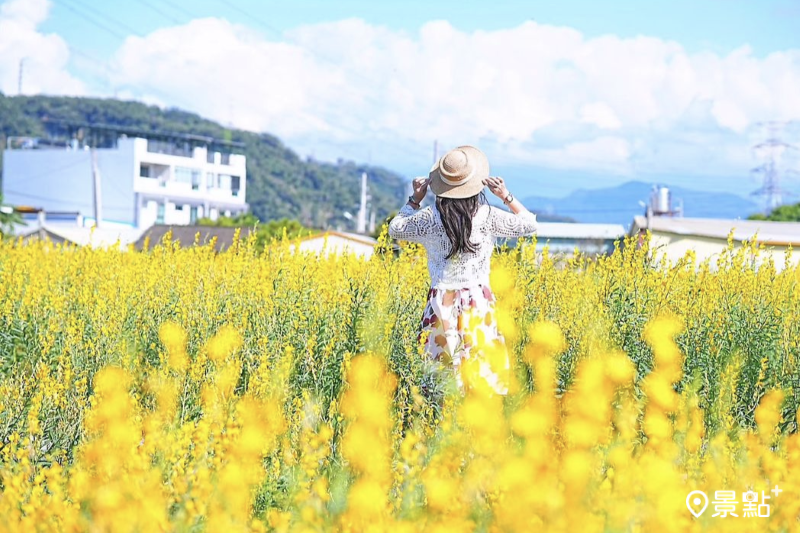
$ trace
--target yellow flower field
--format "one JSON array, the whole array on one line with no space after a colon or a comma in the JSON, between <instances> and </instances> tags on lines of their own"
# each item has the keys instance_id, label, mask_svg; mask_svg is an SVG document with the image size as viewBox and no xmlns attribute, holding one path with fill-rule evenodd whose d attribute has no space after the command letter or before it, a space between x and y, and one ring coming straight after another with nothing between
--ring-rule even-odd
<instances>
[{"instance_id":1,"label":"yellow flower field","mask_svg":"<svg viewBox=\"0 0 800 533\"><path fill-rule=\"evenodd\" d=\"M416 339L428 282L424 251L406 243L400 256L379 252L366 262L350 256L323 258L292 254L287 240L258 251L253 241L216 255L209 246L181 249L170 241L142 253L5 242L0 251L0 531L443 531L649 532L654 531L797 531L800 527L800 436L797 417L800 404L800 271L751 266L757 246L730 247L717 271L688 257L678 266L663 265L651 250L626 246L598 262L579 257L558 269L553 258L524 245L495 255L491 285L498 297L498 321L512 355L511 393L506 397L489 394L471 364L464 364L465 395L458 394L452 374L428 361ZM693 491L704 491L709 503L698 519L692 515ZM745 501L750 489L758 496L756 505ZM735 504L722 500L732 490Z\"/></svg>"}]
</instances>

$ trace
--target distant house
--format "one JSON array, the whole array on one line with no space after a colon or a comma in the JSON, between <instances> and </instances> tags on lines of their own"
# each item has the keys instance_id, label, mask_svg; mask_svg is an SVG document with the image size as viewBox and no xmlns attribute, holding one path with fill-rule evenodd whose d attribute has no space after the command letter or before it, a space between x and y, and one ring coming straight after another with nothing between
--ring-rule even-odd
<instances>
[{"instance_id":1,"label":"distant house","mask_svg":"<svg viewBox=\"0 0 800 533\"><path fill-rule=\"evenodd\" d=\"M729 233L733 229L734 247L742 247L743 241L756 239L766 247L761 262L771 256L778 271L786 267L784 254L790 245L793 250L800 247L800 223L728 219L657 217L635 216L629 232L631 236L640 235L640 241L649 228L652 236L651 247L666 255L667 259L674 262L683 257L688 250L694 250L699 262L709 258L713 265L726 247ZM800 254L792 252L791 265L796 265L800 259Z\"/></svg>"},{"instance_id":2,"label":"distant house","mask_svg":"<svg viewBox=\"0 0 800 533\"><path fill-rule=\"evenodd\" d=\"M615 241L624 239L626 233L624 227L619 224L581 223L539 222L536 234L536 249L541 250L547 245L551 254L561 254L568 257L573 255L577 248L582 254L591 255L599 255L613 252ZM508 239L504 241L511 247L516 246L517 239Z\"/></svg>"},{"instance_id":3,"label":"distant house","mask_svg":"<svg viewBox=\"0 0 800 533\"><path fill-rule=\"evenodd\" d=\"M23 215L24 224L15 226L13 232L14 238L21 238L25 244L39 240L48 240L55 244L67 243L96 248L105 248L117 246L122 250L127 250L127 246L136 241L141 234L141 230L125 225L106 223L100 228L84 226L80 223L80 215L76 213L66 214L48 214L42 211L27 213ZM29 217L33 213L36 217Z\"/></svg>"},{"instance_id":4,"label":"distant house","mask_svg":"<svg viewBox=\"0 0 800 533\"><path fill-rule=\"evenodd\" d=\"M3 155L3 194L5 202L19 206L35 205L48 212L79 212L86 226L94 225L96 197L97 215L103 223L114 223L144 229L154 224L192 224L201 217L214 219L246 212L246 159L244 155L230 152L243 150L242 144L188 134L142 132L119 127L87 125L89 131L110 136L117 135L113 143L92 150L74 139L56 145L32 138L10 137Z\"/></svg>"},{"instance_id":5,"label":"distant house","mask_svg":"<svg viewBox=\"0 0 800 533\"><path fill-rule=\"evenodd\" d=\"M55 244L76 244L80 246L90 246L94 248L108 248L116 245L121 250L127 250L128 245L135 241L142 232L134 228L120 227L89 228L70 224L57 224L53 223L29 227L23 226L16 228L14 236L22 239L22 242L28 243L40 240L47 240Z\"/></svg>"},{"instance_id":6,"label":"distant house","mask_svg":"<svg viewBox=\"0 0 800 533\"><path fill-rule=\"evenodd\" d=\"M367 259L372 256L377 240L369 236L356 233L352 233L336 231L329 231L297 239L296 244L292 244L292 250L299 249L300 251L321 253L325 248L327 256L331 253L340 254L345 251Z\"/></svg>"},{"instance_id":7,"label":"distant house","mask_svg":"<svg viewBox=\"0 0 800 533\"><path fill-rule=\"evenodd\" d=\"M254 230L250 227L225 227L213 226L155 225L144 231L135 243L135 247L138 251L143 249L146 241L149 241L149 249L160 243L166 234L171 231L171 237L173 241L179 241L181 247L190 247L194 245L196 236L200 235L198 244L204 245L216 238L214 246L215 251L219 252L230 248L233 243L236 230L240 230L239 238L244 241Z\"/></svg>"}]
</instances>

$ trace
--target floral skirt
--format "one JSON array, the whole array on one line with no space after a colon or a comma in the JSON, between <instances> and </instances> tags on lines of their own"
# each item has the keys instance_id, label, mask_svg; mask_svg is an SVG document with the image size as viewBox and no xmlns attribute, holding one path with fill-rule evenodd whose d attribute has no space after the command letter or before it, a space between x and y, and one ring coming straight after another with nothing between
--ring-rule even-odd
<instances>
[{"instance_id":1,"label":"floral skirt","mask_svg":"<svg viewBox=\"0 0 800 533\"><path fill-rule=\"evenodd\" d=\"M489 286L478 285L459 289L443 289L431 288L423 315L419 341L425 340L426 351L432 359L452 366L459 389L464 390L464 371L470 368L468 380L473 383L480 378L495 393L505 395L508 391L509 360L503 336L498 331L495 314L495 298Z\"/></svg>"}]
</instances>

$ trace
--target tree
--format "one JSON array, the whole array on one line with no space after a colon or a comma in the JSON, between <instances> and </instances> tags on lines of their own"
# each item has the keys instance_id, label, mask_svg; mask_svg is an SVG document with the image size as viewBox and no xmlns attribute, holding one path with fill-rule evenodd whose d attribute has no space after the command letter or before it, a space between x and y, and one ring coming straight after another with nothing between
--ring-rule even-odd
<instances>
[{"instance_id":1,"label":"tree","mask_svg":"<svg viewBox=\"0 0 800 533\"><path fill-rule=\"evenodd\" d=\"M800 222L800 203L797 204L783 205L774 209L767 215L759 214L755 214L748 217L749 220L761 220L787 222Z\"/></svg>"},{"instance_id":2,"label":"tree","mask_svg":"<svg viewBox=\"0 0 800 533\"><path fill-rule=\"evenodd\" d=\"M393 218L397 215L397 211L392 211L381 223L376 225L375 229L371 236L376 239L378 239L382 231L383 227L389 224Z\"/></svg>"},{"instance_id":3,"label":"tree","mask_svg":"<svg viewBox=\"0 0 800 533\"><path fill-rule=\"evenodd\" d=\"M13 232L13 227L18 224L24 224L24 223L20 215L10 206L3 205L3 198L0 192L0 238L4 237L4 236Z\"/></svg>"},{"instance_id":4,"label":"tree","mask_svg":"<svg viewBox=\"0 0 800 533\"><path fill-rule=\"evenodd\" d=\"M303 226L299 221L291 219L285 218L277 220L271 220L265 223L261 223L257 217L250 213L245 213L232 217L220 217L216 220L212 220L208 218L200 218L197 222L198 225L223 227L256 227L256 238L257 246L261 248L272 240L282 238L285 230L287 238L291 239L316 233L317 231Z\"/></svg>"},{"instance_id":5,"label":"tree","mask_svg":"<svg viewBox=\"0 0 800 533\"><path fill-rule=\"evenodd\" d=\"M198 225L206 226L229 227L250 227L254 226L260 222L256 216L249 212L240 214L233 217L227 217L223 216L219 217L215 220L205 217L200 218L196 221Z\"/></svg>"},{"instance_id":6,"label":"tree","mask_svg":"<svg viewBox=\"0 0 800 533\"><path fill-rule=\"evenodd\" d=\"M136 102L80 97L24 96L5 96L0 92L0 136L31 136L66 142L75 134L74 124L91 123L155 132L187 133L242 143L234 152L244 154L247 159L246 193L251 212L262 221L288 219L298 220L305 227L331 228L348 223L344 213L358 204L362 171L368 173L372 205L379 220L396 207L404 196L408 185L402 177L386 169L364 165L342 159L333 163L301 158L273 135L228 128L194 114L176 109L163 109ZM106 140L113 141L112 134L108 132Z\"/></svg>"}]
</instances>

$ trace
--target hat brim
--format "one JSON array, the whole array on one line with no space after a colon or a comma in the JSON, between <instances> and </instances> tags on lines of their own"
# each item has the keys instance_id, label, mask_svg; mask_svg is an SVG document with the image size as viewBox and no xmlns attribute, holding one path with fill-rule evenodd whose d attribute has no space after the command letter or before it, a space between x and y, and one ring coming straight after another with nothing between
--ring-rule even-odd
<instances>
[{"instance_id":1,"label":"hat brim","mask_svg":"<svg viewBox=\"0 0 800 533\"><path fill-rule=\"evenodd\" d=\"M483 180L489 177L489 164L485 154L478 149L472 146L461 146L456 149L467 151L467 156L474 165L472 176L463 183L455 185L451 185L443 181L439 172L441 159L435 163L429 174L430 180L429 187L436 196L447 198L466 198L474 196L481 192L484 187Z\"/></svg>"}]
</instances>

